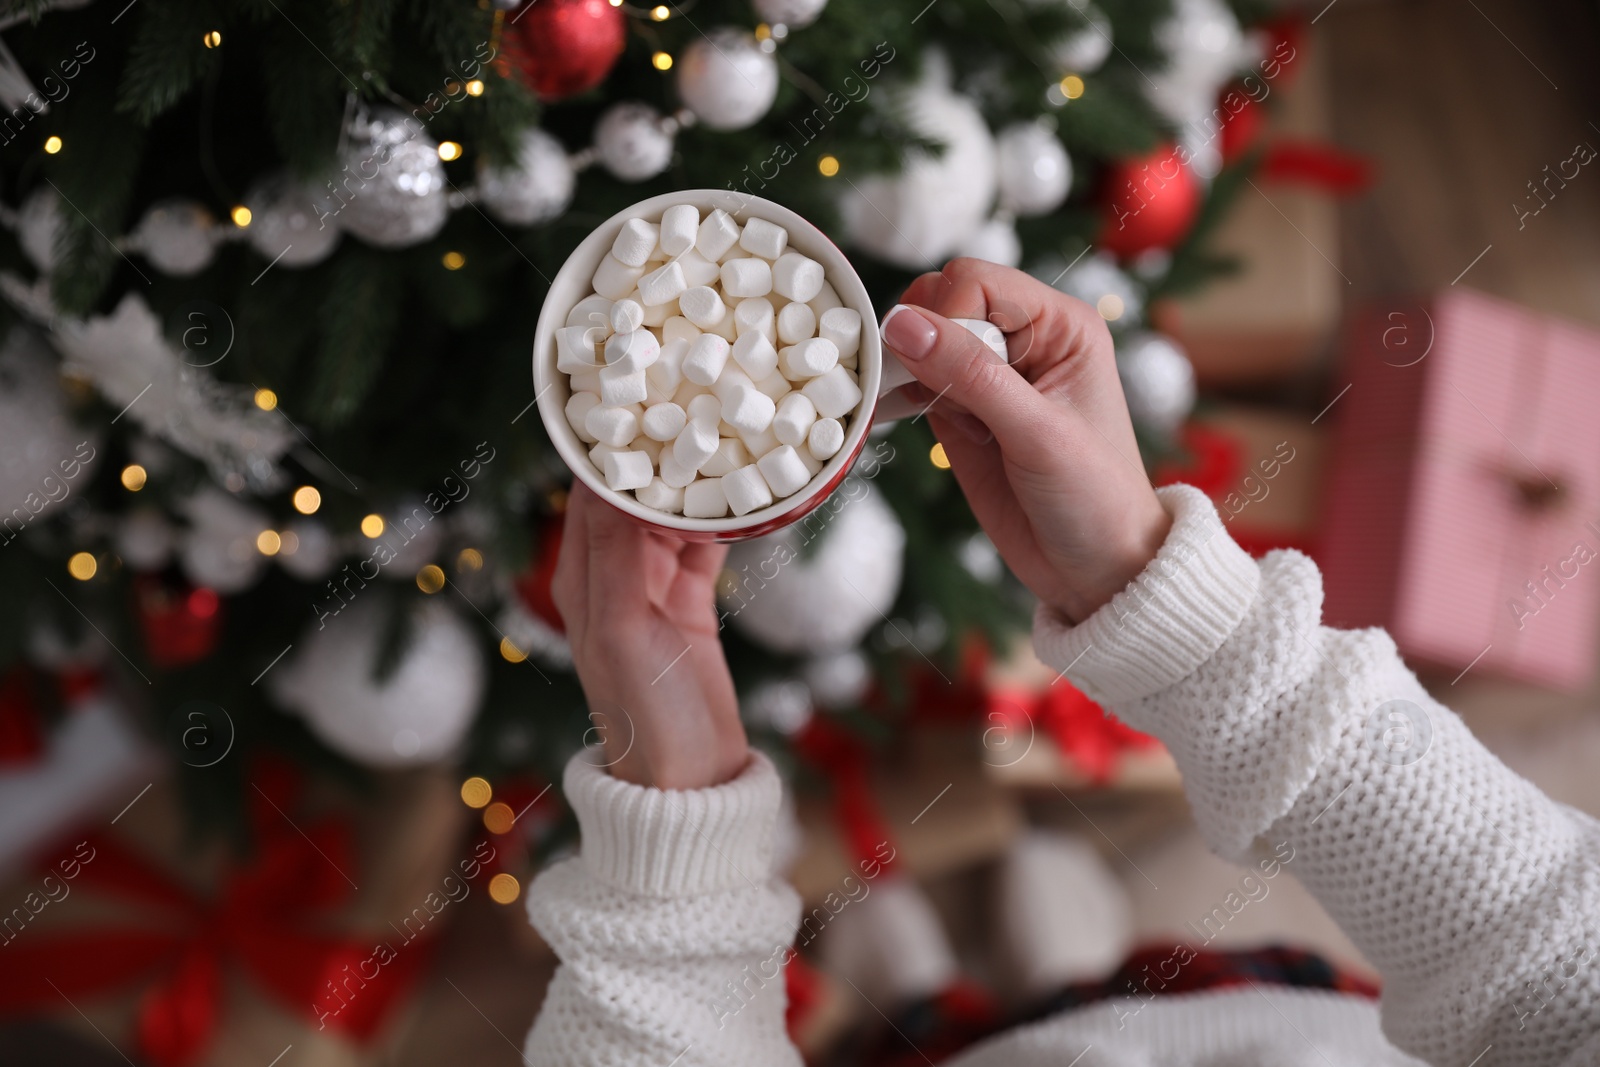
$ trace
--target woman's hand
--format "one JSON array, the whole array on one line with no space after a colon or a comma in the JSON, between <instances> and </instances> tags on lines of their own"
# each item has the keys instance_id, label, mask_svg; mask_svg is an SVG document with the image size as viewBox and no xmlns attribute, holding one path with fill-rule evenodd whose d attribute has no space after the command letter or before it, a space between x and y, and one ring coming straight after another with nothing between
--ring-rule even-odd
<instances>
[{"instance_id":1,"label":"woman's hand","mask_svg":"<svg viewBox=\"0 0 1600 1067\"><path fill-rule=\"evenodd\" d=\"M726 546L684 542L656 535L637 525L579 484L572 489L551 593L564 621L578 675L604 743L605 760L615 778L664 789L698 789L726 782L744 770L749 754L733 684L720 641L713 586L727 552Z\"/></svg>"},{"instance_id":2,"label":"woman's hand","mask_svg":"<svg viewBox=\"0 0 1600 1067\"><path fill-rule=\"evenodd\" d=\"M1010 567L1033 592L1072 623L1081 622L1134 579L1158 551L1171 524L1142 467L1107 328L1095 310L1018 271L978 260L956 259L939 272L917 278L884 325L884 341L921 383L905 387L910 398L930 406L927 414L974 513ZM960 317L988 320L1005 333L1012 363L1008 367L971 333L948 319Z\"/></svg>"}]
</instances>

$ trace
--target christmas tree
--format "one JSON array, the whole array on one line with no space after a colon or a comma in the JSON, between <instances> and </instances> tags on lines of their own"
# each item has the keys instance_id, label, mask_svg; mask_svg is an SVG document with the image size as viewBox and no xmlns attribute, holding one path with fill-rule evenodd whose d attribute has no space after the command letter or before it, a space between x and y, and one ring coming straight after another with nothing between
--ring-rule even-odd
<instances>
[{"instance_id":1,"label":"christmas tree","mask_svg":"<svg viewBox=\"0 0 1600 1067\"><path fill-rule=\"evenodd\" d=\"M470 774L553 780L590 725L548 593L568 475L534 413L529 348L548 279L596 224L634 202L673 188L730 188L788 205L846 247L882 313L914 275L960 253L1016 264L1095 305L1117 333L1132 402L1153 450L1164 449L1193 399L1192 375L1176 347L1145 328L1144 307L1227 266L1204 253L1204 236L1250 164L1247 154L1223 164L1228 119L1218 93L1263 59L1241 30L1261 13L1241 0L938 0L906 6L851 0L718 0L643 8L617 0L539 0L519 6L457 0L148 0L138 3L9 3L0 89L6 229L0 240L0 318L7 331L0 396L0 580L13 607L0 627L0 661L50 715L54 676L89 669L182 754L193 715L227 714L234 760L182 759L195 815L225 822L240 809L249 752L281 751L308 766L350 773L457 757ZM816 531L784 533L800 557L757 608L728 611L727 651L755 728L779 738L817 708L864 727L894 713L926 672L953 679L975 635L999 641L1025 619L1025 604L973 522L923 420L881 429L869 500ZM730 559L729 588L772 549L755 542ZM829 604L839 574L865 590L858 603Z\"/></svg>"}]
</instances>

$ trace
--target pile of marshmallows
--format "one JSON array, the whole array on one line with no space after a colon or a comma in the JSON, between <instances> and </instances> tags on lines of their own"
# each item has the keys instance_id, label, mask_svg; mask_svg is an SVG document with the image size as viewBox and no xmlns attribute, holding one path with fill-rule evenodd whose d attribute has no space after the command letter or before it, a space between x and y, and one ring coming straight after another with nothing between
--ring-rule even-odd
<instances>
[{"instance_id":1,"label":"pile of marshmallows","mask_svg":"<svg viewBox=\"0 0 1600 1067\"><path fill-rule=\"evenodd\" d=\"M692 204L667 208L659 224L629 219L593 276L594 294L579 302L556 333L557 370L568 375L572 392L564 413L611 490L632 492L644 506L693 518L740 517L800 491L843 446L848 418L863 399L856 372L862 322L858 312L844 306L818 262L787 248L789 234L777 224L753 217L742 226L723 209L702 217Z\"/></svg>"}]
</instances>

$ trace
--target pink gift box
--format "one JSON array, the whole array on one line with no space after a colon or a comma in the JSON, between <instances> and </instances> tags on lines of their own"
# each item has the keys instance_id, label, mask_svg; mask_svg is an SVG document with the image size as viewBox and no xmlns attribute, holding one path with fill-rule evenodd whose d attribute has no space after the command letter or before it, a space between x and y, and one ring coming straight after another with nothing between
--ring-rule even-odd
<instances>
[{"instance_id":1,"label":"pink gift box","mask_svg":"<svg viewBox=\"0 0 1600 1067\"><path fill-rule=\"evenodd\" d=\"M1329 625L1386 627L1409 660L1451 670L1493 673L1563 689L1583 689L1594 673L1600 605L1600 332L1468 290L1450 289L1426 301L1375 306L1352 317L1346 339L1343 378L1351 383L1330 413L1338 420L1327 485L1322 555Z\"/></svg>"}]
</instances>

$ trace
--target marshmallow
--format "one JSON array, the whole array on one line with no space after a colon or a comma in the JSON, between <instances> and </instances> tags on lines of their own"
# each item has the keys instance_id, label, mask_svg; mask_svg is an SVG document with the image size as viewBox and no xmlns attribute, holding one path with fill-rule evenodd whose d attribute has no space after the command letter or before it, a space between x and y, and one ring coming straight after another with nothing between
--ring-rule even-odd
<instances>
[{"instance_id":1,"label":"marshmallow","mask_svg":"<svg viewBox=\"0 0 1600 1067\"><path fill-rule=\"evenodd\" d=\"M697 251L690 249L674 259L682 270L687 286L709 286L717 283L720 276L720 268L718 264L701 255Z\"/></svg>"},{"instance_id":2,"label":"marshmallow","mask_svg":"<svg viewBox=\"0 0 1600 1067\"><path fill-rule=\"evenodd\" d=\"M775 401L780 401L792 391L792 387L789 381L780 373L776 371L767 377L755 382L755 388Z\"/></svg>"},{"instance_id":3,"label":"marshmallow","mask_svg":"<svg viewBox=\"0 0 1600 1067\"><path fill-rule=\"evenodd\" d=\"M688 412L688 407L695 397L701 395L711 395L712 390L706 387L695 384L684 379L672 396L672 402L677 404Z\"/></svg>"},{"instance_id":4,"label":"marshmallow","mask_svg":"<svg viewBox=\"0 0 1600 1067\"><path fill-rule=\"evenodd\" d=\"M730 509L735 516L742 516L750 512L770 505L773 501L773 495L756 465L749 463L721 477L721 486Z\"/></svg>"},{"instance_id":5,"label":"marshmallow","mask_svg":"<svg viewBox=\"0 0 1600 1067\"><path fill-rule=\"evenodd\" d=\"M778 405L772 426L775 437L783 444L798 447L804 442L817 417L815 407L810 398L801 393L790 393Z\"/></svg>"},{"instance_id":6,"label":"marshmallow","mask_svg":"<svg viewBox=\"0 0 1600 1067\"><path fill-rule=\"evenodd\" d=\"M592 279L592 285L596 293L613 301L626 296L635 289L644 273L643 266L630 266L623 263L611 254L607 254L602 260Z\"/></svg>"},{"instance_id":7,"label":"marshmallow","mask_svg":"<svg viewBox=\"0 0 1600 1067\"><path fill-rule=\"evenodd\" d=\"M636 290L625 299L641 304L643 314L642 321L642 326L660 329L669 318L679 315L678 301L674 300L658 305L643 307L640 295Z\"/></svg>"},{"instance_id":8,"label":"marshmallow","mask_svg":"<svg viewBox=\"0 0 1600 1067\"><path fill-rule=\"evenodd\" d=\"M599 370L601 403L609 407L616 407L643 402L648 398L643 369L631 369L620 366L607 366Z\"/></svg>"},{"instance_id":9,"label":"marshmallow","mask_svg":"<svg viewBox=\"0 0 1600 1067\"><path fill-rule=\"evenodd\" d=\"M659 248L669 257L676 257L693 247L697 238L700 220L698 210L691 204L679 204L667 208L662 215L659 231Z\"/></svg>"},{"instance_id":10,"label":"marshmallow","mask_svg":"<svg viewBox=\"0 0 1600 1067\"><path fill-rule=\"evenodd\" d=\"M820 293L824 279L823 268L819 263L797 252L790 251L778 256L772 268L774 291L792 301L803 302L813 299Z\"/></svg>"},{"instance_id":11,"label":"marshmallow","mask_svg":"<svg viewBox=\"0 0 1600 1067\"><path fill-rule=\"evenodd\" d=\"M641 451L622 451L607 455L604 459L604 474L608 487L615 491L636 490L648 485L654 478L653 464L650 455Z\"/></svg>"},{"instance_id":12,"label":"marshmallow","mask_svg":"<svg viewBox=\"0 0 1600 1067\"><path fill-rule=\"evenodd\" d=\"M820 321L822 317L827 311L844 305L836 291L830 283L825 280L818 295L808 302Z\"/></svg>"},{"instance_id":13,"label":"marshmallow","mask_svg":"<svg viewBox=\"0 0 1600 1067\"><path fill-rule=\"evenodd\" d=\"M720 268L720 277L724 294L729 297L738 298L760 297L772 292L772 275L770 263L762 259L747 257L724 261ZM619 295L623 295L628 291L624 289Z\"/></svg>"},{"instance_id":14,"label":"marshmallow","mask_svg":"<svg viewBox=\"0 0 1600 1067\"><path fill-rule=\"evenodd\" d=\"M689 341L678 339L668 341L661 345L659 357L646 370L648 384L670 399L683 381L682 367L690 346Z\"/></svg>"},{"instance_id":15,"label":"marshmallow","mask_svg":"<svg viewBox=\"0 0 1600 1067\"><path fill-rule=\"evenodd\" d=\"M698 286L687 289L680 297L679 302L682 316L701 329L709 329L721 322L727 313L727 308L720 295L713 289L708 286Z\"/></svg>"},{"instance_id":16,"label":"marshmallow","mask_svg":"<svg viewBox=\"0 0 1600 1067\"><path fill-rule=\"evenodd\" d=\"M855 357L859 349L861 330L861 318L858 312L850 308L838 307L825 312L818 320L817 336L832 342L836 347L841 360Z\"/></svg>"},{"instance_id":17,"label":"marshmallow","mask_svg":"<svg viewBox=\"0 0 1600 1067\"><path fill-rule=\"evenodd\" d=\"M689 380L698 384L709 386L716 382L728 362L731 347L726 340L714 334L703 334L692 343L683 364L683 374Z\"/></svg>"},{"instance_id":18,"label":"marshmallow","mask_svg":"<svg viewBox=\"0 0 1600 1067\"><path fill-rule=\"evenodd\" d=\"M692 418L675 440L672 449L673 458L681 465L697 471L715 453L720 439L713 423Z\"/></svg>"},{"instance_id":19,"label":"marshmallow","mask_svg":"<svg viewBox=\"0 0 1600 1067\"><path fill-rule=\"evenodd\" d=\"M611 254L617 261L627 266L640 267L657 251L660 227L640 219L631 219L624 223L612 245Z\"/></svg>"},{"instance_id":20,"label":"marshmallow","mask_svg":"<svg viewBox=\"0 0 1600 1067\"><path fill-rule=\"evenodd\" d=\"M589 392L598 395L600 388L599 365L592 367L587 367L570 374L570 387L573 392Z\"/></svg>"},{"instance_id":21,"label":"marshmallow","mask_svg":"<svg viewBox=\"0 0 1600 1067\"><path fill-rule=\"evenodd\" d=\"M635 497L640 503L657 510L670 513L677 513L682 511L684 494L681 487L676 488L668 486L660 477L654 477L649 484L636 490Z\"/></svg>"},{"instance_id":22,"label":"marshmallow","mask_svg":"<svg viewBox=\"0 0 1600 1067\"><path fill-rule=\"evenodd\" d=\"M791 445L781 445L757 460L757 467L774 494L780 498L789 496L804 487L811 478L810 471Z\"/></svg>"},{"instance_id":23,"label":"marshmallow","mask_svg":"<svg viewBox=\"0 0 1600 1067\"><path fill-rule=\"evenodd\" d=\"M679 297L688 286L681 266L675 262L669 262L638 278L637 282L641 303L646 306L662 304Z\"/></svg>"},{"instance_id":24,"label":"marshmallow","mask_svg":"<svg viewBox=\"0 0 1600 1067\"><path fill-rule=\"evenodd\" d=\"M604 351L608 368L625 369L625 372L643 371L660 359L660 343L649 329L640 328L627 333L615 333L605 344Z\"/></svg>"},{"instance_id":25,"label":"marshmallow","mask_svg":"<svg viewBox=\"0 0 1600 1067\"><path fill-rule=\"evenodd\" d=\"M861 390L845 368L835 365L832 369L806 383L801 391L812 400L820 416L836 419L841 418L855 409L862 397Z\"/></svg>"},{"instance_id":26,"label":"marshmallow","mask_svg":"<svg viewBox=\"0 0 1600 1067\"><path fill-rule=\"evenodd\" d=\"M599 328L583 325L559 328L555 333L557 352L557 370L570 375L587 367L596 367L599 363L597 347L599 339Z\"/></svg>"},{"instance_id":27,"label":"marshmallow","mask_svg":"<svg viewBox=\"0 0 1600 1067\"><path fill-rule=\"evenodd\" d=\"M652 405L645 409L641 423L644 435L657 442L664 442L675 439L684 428L687 422L687 415L684 409L675 403L667 402Z\"/></svg>"},{"instance_id":28,"label":"marshmallow","mask_svg":"<svg viewBox=\"0 0 1600 1067\"><path fill-rule=\"evenodd\" d=\"M753 459L741 441L733 437L722 437L714 454L700 468L701 473L708 477L722 477L736 469L752 462Z\"/></svg>"},{"instance_id":29,"label":"marshmallow","mask_svg":"<svg viewBox=\"0 0 1600 1067\"><path fill-rule=\"evenodd\" d=\"M610 329L609 321L612 300L598 294L594 294L579 302L568 315L565 323L566 327L581 326L600 327L604 334L597 340L604 340L604 335L609 335Z\"/></svg>"},{"instance_id":30,"label":"marshmallow","mask_svg":"<svg viewBox=\"0 0 1600 1067\"><path fill-rule=\"evenodd\" d=\"M691 422L696 422L715 427L721 416L722 403L719 397L709 393L692 398L685 407L687 419Z\"/></svg>"},{"instance_id":31,"label":"marshmallow","mask_svg":"<svg viewBox=\"0 0 1600 1067\"><path fill-rule=\"evenodd\" d=\"M731 343L736 340L738 335L732 316L726 314L719 321L709 328L707 332L716 334Z\"/></svg>"},{"instance_id":32,"label":"marshmallow","mask_svg":"<svg viewBox=\"0 0 1600 1067\"><path fill-rule=\"evenodd\" d=\"M752 380L759 380L767 377L777 369L779 362L778 353L764 334L758 331L744 333L732 346L732 357Z\"/></svg>"},{"instance_id":33,"label":"marshmallow","mask_svg":"<svg viewBox=\"0 0 1600 1067\"><path fill-rule=\"evenodd\" d=\"M754 433L739 432L738 436L752 458L757 459L769 453L780 446L770 426L762 430Z\"/></svg>"},{"instance_id":34,"label":"marshmallow","mask_svg":"<svg viewBox=\"0 0 1600 1067\"><path fill-rule=\"evenodd\" d=\"M661 328L664 342L670 342L676 340L684 340L691 343L699 337L701 330L686 318L680 315L675 315L666 320Z\"/></svg>"},{"instance_id":35,"label":"marshmallow","mask_svg":"<svg viewBox=\"0 0 1600 1067\"><path fill-rule=\"evenodd\" d=\"M595 406L589 411L585 420L586 428L597 442L620 448L630 445L638 432L639 420L633 407L617 407Z\"/></svg>"},{"instance_id":36,"label":"marshmallow","mask_svg":"<svg viewBox=\"0 0 1600 1067\"><path fill-rule=\"evenodd\" d=\"M729 213L719 208L709 213L699 226L695 246L696 251L709 260L720 261L728 251L736 245L740 236L740 228Z\"/></svg>"},{"instance_id":37,"label":"marshmallow","mask_svg":"<svg viewBox=\"0 0 1600 1067\"><path fill-rule=\"evenodd\" d=\"M770 397L756 389L753 384L732 391L722 399L721 418L740 432L758 432L771 426L775 414L776 404Z\"/></svg>"},{"instance_id":38,"label":"marshmallow","mask_svg":"<svg viewBox=\"0 0 1600 1067\"><path fill-rule=\"evenodd\" d=\"M785 305L776 317L776 328L778 339L786 345L791 345L816 335L817 320L815 314L806 303L792 302Z\"/></svg>"},{"instance_id":39,"label":"marshmallow","mask_svg":"<svg viewBox=\"0 0 1600 1067\"><path fill-rule=\"evenodd\" d=\"M818 377L835 368L839 358L838 350L832 342L819 337L813 337L783 349L779 354L779 365L784 375L792 380Z\"/></svg>"},{"instance_id":40,"label":"marshmallow","mask_svg":"<svg viewBox=\"0 0 1600 1067\"><path fill-rule=\"evenodd\" d=\"M769 342L775 344L777 340L774 309L771 301L764 297L751 297L739 301L734 310L734 317L737 335L742 336L748 332L758 332L764 334Z\"/></svg>"},{"instance_id":41,"label":"marshmallow","mask_svg":"<svg viewBox=\"0 0 1600 1067\"><path fill-rule=\"evenodd\" d=\"M804 447L796 447L795 452L807 469L811 477L815 477L823 468L824 463L812 456L808 448Z\"/></svg>"},{"instance_id":42,"label":"marshmallow","mask_svg":"<svg viewBox=\"0 0 1600 1067\"><path fill-rule=\"evenodd\" d=\"M609 320L612 331L619 334L630 333L641 328L644 324L645 314L643 306L629 296L616 301L612 306L609 316Z\"/></svg>"},{"instance_id":43,"label":"marshmallow","mask_svg":"<svg viewBox=\"0 0 1600 1067\"><path fill-rule=\"evenodd\" d=\"M833 457L842 447L845 436L843 426L836 418L819 418L811 426L807 436L807 450L816 460L825 461Z\"/></svg>"},{"instance_id":44,"label":"marshmallow","mask_svg":"<svg viewBox=\"0 0 1600 1067\"><path fill-rule=\"evenodd\" d=\"M697 476L696 470L678 462L672 448L663 448L659 461L660 477L664 484L670 488L681 489L693 482Z\"/></svg>"},{"instance_id":45,"label":"marshmallow","mask_svg":"<svg viewBox=\"0 0 1600 1067\"><path fill-rule=\"evenodd\" d=\"M686 487L685 492L683 513L686 517L697 518L721 518L726 515L728 508L727 500L723 490L720 478L706 478L697 480Z\"/></svg>"},{"instance_id":46,"label":"marshmallow","mask_svg":"<svg viewBox=\"0 0 1600 1067\"><path fill-rule=\"evenodd\" d=\"M600 404L600 396L590 392L574 392L569 398L564 408L566 417L570 425L581 441L587 444L597 443L597 438L587 430L587 418L591 411L598 408Z\"/></svg>"},{"instance_id":47,"label":"marshmallow","mask_svg":"<svg viewBox=\"0 0 1600 1067\"><path fill-rule=\"evenodd\" d=\"M740 245L744 250L769 262L776 260L783 254L788 242L788 233L780 226L762 219L752 218L745 223L740 238Z\"/></svg>"},{"instance_id":48,"label":"marshmallow","mask_svg":"<svg viewBox=\"0 0 1600 1067\"><path fill-rule=\"evenodd\" d=\"M628 445L628 449L632 451L642 451L649 455L652 463L652 472L659 464L660 457L664 443L655 441L641 434Z\"/></svg>"},{"instance_id":49,"label":"marshmallow","mask_svg":"<svg viewBox=\"0 0 1600 1067\"><path fill-rule=\"evenodd\" d=\"M600 443L593 446L588 453L590 461L603 477L604 471L605 457L624 450Z\"/></svg>"}]
</instances>

